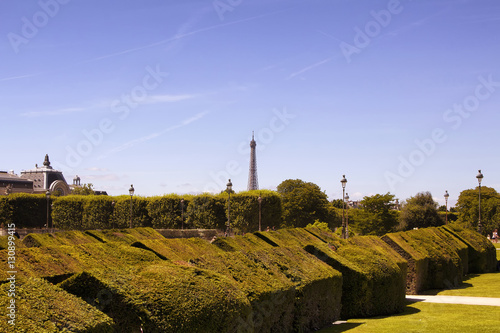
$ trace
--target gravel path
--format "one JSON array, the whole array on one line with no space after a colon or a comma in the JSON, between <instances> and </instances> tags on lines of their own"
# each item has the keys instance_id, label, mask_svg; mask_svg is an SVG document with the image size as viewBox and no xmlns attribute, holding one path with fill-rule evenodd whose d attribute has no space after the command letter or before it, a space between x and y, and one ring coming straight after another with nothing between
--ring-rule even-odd
<instances>
[{"instance_id":1,"label":"gravel path","mask_svg":"<svg viewBox=\"0 0 500 333\"><path fill-rule=\"evenodd\" d=\"M413 295L407 295L406 299L411 301L418 302L442 303L455 304L478 305L495 306L500 306L500 298L480 297L453 296L441 296Z\"/></svg>"}]
</instances>

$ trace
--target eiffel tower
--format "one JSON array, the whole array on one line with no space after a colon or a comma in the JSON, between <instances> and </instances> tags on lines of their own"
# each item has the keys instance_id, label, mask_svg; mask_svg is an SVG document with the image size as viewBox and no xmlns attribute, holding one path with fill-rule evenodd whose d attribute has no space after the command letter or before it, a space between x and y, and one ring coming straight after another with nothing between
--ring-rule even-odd
<instances>
[{"instance_id":1,"label":"eiffel tower","mask_svg":"<svg viewBox=\"0 0 500 333\"><path fill-rule=\"evenodd\" d=\"M249 176L248 181L248 185L247 190L249 191L254 190L258 190L259 189L257 172L256 149L256 142L254 139L254 134L252 131L252 140L250 143L251 150L250 159Z\"/></svg>"}]
</instances>

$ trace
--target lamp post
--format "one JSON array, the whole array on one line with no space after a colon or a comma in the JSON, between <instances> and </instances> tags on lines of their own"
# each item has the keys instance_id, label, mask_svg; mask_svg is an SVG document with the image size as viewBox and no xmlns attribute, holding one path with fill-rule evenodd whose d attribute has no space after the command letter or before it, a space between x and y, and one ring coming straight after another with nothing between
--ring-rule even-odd
<instances>
[{"instance_id":1,"label":"lamp post","mask_svg":"<svg viewBox=\"0 0 500 333\"><path fill-rule=\"evenodd\" d=\"M233 184L232 183L230 178L229 180L226 186L227 186L226 190L229 196L228 197L228 220L227 235L230 235L231 228L230 227L230 197L232 189Z\"/></svg>"},{"instance_id":2,"label":"lamp post","mask_svg":"<svg viewBox=\"0 0 500 333\"><path fill-rule=\"evenodd\" d=\"M448 212L447 206L449 195L447 190L446 190L444 195L445 201L446 212L445 219L445 224L448 224L447 214Z\"/></svg>"},{"instance_id":3,"label":"lamp post","mask_svg":"<svg viewBox=\"0 0 500 333\"><path fill-rule=\"evenodd\" d=\"M48 189L46 192L46 225L46 229L50 228L49 227L49 222L50 214L49 209L50 209L49 205L50 199L50 192Z\"/></svg>"},{"instance_id":4,"label":"lamp post","mask_svg":"<svg viewBox=\"0 0 500 333\"><path fill-rule=\"evenodd\" d=\"M349 238L349 233L348 222L348 218L349 202L349 196L347 192L345 196L346 204L346 238Z\"/></svg>"},{"instance_id":5,"label":"lamp post","mask_svg":"<svg viewBox=\"0 0 500 333\"><path fill-rule=\"evenodd\" d=\"M132 223L133 217L132 219L133 213L133 202L132 200L135 190L132 183L130 189L129 187L130 201L130 228L132 228Z\"/></svg>"},{"instance_id":6,"label":"lamp post","mask_svg":"<svg viewBox=\"0 0 500 333\"><path fill-rule=\"evenodd\" d=\"M345 215L345 189L347 181L347 180L345 177L345 175L343 175L343 179L341 181L342 186L343 190L343 206L342 225L342 236L345 240L346 236L346 232Z\"/></svg>"},{"instance_id":7,"label":"lamp post","mask_svg":"<svg viewBox=\"0 0 500 333\"><path fill-rule=\"evenodd\" d=\"M478 232L481 233L482 233L481 213L481 183L484 176L483 175L481 172L481 170L478 170L478 175L475 177L478 179L479 187L479 211L478 228Z\"/></svg>"},{"instance_id":8,"label":"lamp post","mask_svg":"<svg viewBox=\"0 0 500 333\"><path fill-rule=\"evenodd\" d=\"M262 214L262 198L260 194L258 198L259 208L259 233L261 230Z\"/></svg>"},{"instance_id":9,"label":"lamp post","mask_svg":"<svg viewBox=\"0 0 500 333\"><path fill-rule=\"evenodd\" d=\"M180 203L181 201L181 229L183 229L184 215L184 199L181 199Z\"/></svg>"}]
</instances>

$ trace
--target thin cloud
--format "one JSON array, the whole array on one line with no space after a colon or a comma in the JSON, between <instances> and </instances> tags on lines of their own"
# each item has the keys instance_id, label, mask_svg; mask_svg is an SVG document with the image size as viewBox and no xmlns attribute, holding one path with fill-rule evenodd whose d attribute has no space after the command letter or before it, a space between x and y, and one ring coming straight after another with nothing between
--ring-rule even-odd
<instances>
[{"instance_id":1,"label":"thin cloud","mask_svg":"<svg viewBox=\"0 0 500 333\"><path fill-rule=\"evenodd\" d=\"M51 116L57 116L75 113L78 112L82 112L88 109L85 108L73 107L71 108L66 108L54 110L46 111L33 111L20 114L22 115L20 116L32 118L34 117Z\"/></svg>"},{"instance_id":2,"label":"thin cloud","mask_svg":"<svg viewBox=\"0 0 500 333\"><path fill-rule=\"evenodd\" d=\"M291 79L297 76L315 68L325 64L332 60L332 59L336 57L331 57L327 58L318 62L308 66L300 70L289 75L287 79Z\"/></svg>"},{"instance_id":3,"label":"thin cloud","mask_svg":"<svg viewBox=\"0 0 500 333\"><path fill-rule=\"evenodd\" d=\"M120 152L133 147L151 140L161 136L167 133L189 125L201 119L209 113L209 111L204 111L184 120L178 124L169 127L162 131L153 133L148 135L128 142L111 150L105 155L101 156L100 159L104 158L111 154Z\"/></svg>"},{"instance_id":4,"label":"thin cloud","mask_svg":"<svg viewBox=\"0 0 500 333\"><path fill-rule=\"evenodd\" d=\"M108 169L104 168L95 167L92 167L84 169L88 171L99 172L105 172L109 171Z\"/></svg>"},{"instance_id":5,"label":"thin cloud","mask_svg":"<svg viewBox=\"0 0 500 333\"><path fill-rule=\"evenodd\" d=\"M42 73L37 73L35 74L29 74L16 76L4 78L0 79L0 82L7 81L15 80L20 79L28 78L38 76L44 74Z\"/></svg>"},{"instance_id":6,"label":"thin cloud","mask_svg":"<svg viewBox=\"0 0 500 333\"><path fill-rule=\"evenodd\" d=\"M143 103L147 104L151 104L168 103L182 101L192 99L197 97L196 95L188 94L183 94L179 95L153 95L148 97Z\"/></svg>"},{"instance_id":7,"label":"thin cloud","mask_svg":"<svg viewBox=\"0 0 500 333\"><path fill-rule=\"evenodd\" d=\"M97 61L126 54L158 46L183 39L187 37L195 35L200 33L238 24L256 20L281 12L286 11L286 9L284 10L276 11L247 18L231 22L218 24L195 30L188 32L182 32L192 25L192 22L190 21L182 25L177 34L172 37L156 42L141 46L101 56L94 58L82 62L80 63L85 63Z\"/></svg>"},{"instance_id":8,"label":"thin cloud","mask_svg":"<svg viewBox=\"0 0 500 333\"><path fill-rule=\"evenodd\" d=\"M114 174L106 174L102 175L86 175L85 178L93 181L97 180L100 181L116 181L120 180L125 177Z\"/></svg>"}]
</instances>

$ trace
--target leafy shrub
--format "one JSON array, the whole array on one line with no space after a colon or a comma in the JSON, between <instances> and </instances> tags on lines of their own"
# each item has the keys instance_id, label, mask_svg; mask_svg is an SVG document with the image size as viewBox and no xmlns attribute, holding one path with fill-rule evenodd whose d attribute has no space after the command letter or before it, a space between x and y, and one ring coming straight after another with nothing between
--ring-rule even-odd
<instances>
[{"instance_id":1,"label":"leafy shrub","mask_svg":"<svg viewBox=\"0 0 500 333\"><path fill-rule=\"evenodd\" d=\"M42 279L36 278L28 278L30 279L16 281L16 295L17 303L15 329L16 332L36 332L38 333L67 332L110 333L115 332L113 320L106 315L77 297L72 295ZM8 296L9 283L1 285L0 302L1 309L6 309L10 300ZM5 332L13 332L13 327L8 324L6 315L0 322L0 331Z\"/></svg>"},{"instance_id":2,"label":"leafy shrub","mask_svg":"<svg viewBox=\"0 0 500 333\"><path fill-rule=\"evenodd\" d=\"M102 229L109 228L109 222L113 213L113 202L111 198L107 196L96 196L93 195L89 196L85 196L81 197L83 200L83 219L81 227L84 230L98 229Z\"/></svg>"},{"instance_id":3,"label":"leafy shrub","mask_svg":"<svg viewBox=\"0 0 500 333\"><path fill-rule=\"evenodd\" d=\"M2 198L0 206L1 212L1 222L6 226L9 224L14 223L17 228L41 228L47 223L47 200L44 194L35 194L16 193ZM52 203L52 199L49 200L49 205Z\"/></svg>"},{"instance_id":4,"label":"leafy shrub","mask_svg":"<svg viewBox=\"0 0 500 333\"><path fill-rule=\"evenodd\" d=\"M186 219L187 215L187 208L189 205L190 200L176 195L165 196L148 198L148 206L147 204L148 213L151 219L152 227L159 229L180 229L183 223L182 218L182 209L184 209L184 217L185 215L184 223L187 227ZM185 200L182 205L181 200Z\"/></svg>"},{"instance_id":5,"label":"leafy shrub","mask_svg":"<svg viewBox=\"0 0 500 333\"><path fill-rule=\"evenodd\" d=\"M191 227L195 228L224 230L227 219L226 211L225 209L226 199L221 196L217 196L208 194L204 194L193 197L186 211L187 215L187 224Z\"/></svg>"},{"instance_id":6,"label":"leafy shrub","mask_svg":"<svg viewBox=\"0 0 500 333\"><path fill-rule=\"evenodd\" d=\"M127 228L131 226L134 228L137 227L151 227L151 218L148 212L148 199L143 197L135 196L131 200L130 196L122 195L124 196L113 197L114 205L113 214L110 223L110 228Z\"/></svg>"},{"instance_id":7,"label":"leafy shrub","mask_svg":"<svg viewBox=\"0 0 500 333\"><path fill-rule=\"evenodd\" d=\"M439 230L435 228L423 228L417 230L388 234L382 238L399 253L409 261L408 293L418 293L424 290L456 287L462 282L464 269L462 258L459 256L458 243L455 248L446 243L444 237L438 236Z\"/></svg>"},{"instance_id":8,"label":"leafy shrub","mask_svg":"<svg viewBox=\"0 0 500 333\"><path fill-rule=\"evenodd\" d=\"M405 305L405 275L396 263L375 250L363 248L351 245L344 245L336 250L328 245L307 245L306 250L318 258L342 273L343 280L342 289L342 308L341 317L345 319L356 317L367 317L402 312Z\"/></svg>"},{"instance_id":9,"label":"leafy shrub","mask_svg":"<svg viewBox=\"0 0 500 333\"><path fill-rule=\"evenodd\" d=\"M496 268L496 250L492 243L483 236L476 232L469 229L463 228L455 224L450 224L441 228L448 233L461 240L467 246L468 252L468 273L484 273L495 272Z\"/></svg>"},{"instance_id":10,"label":"leafy shrub","mask_svg":"<svg viewBox=\"0 0 500 333\"><path fill-rule=\"evenodd\" d=\"M66 196L64 197L60 197L55 200L53 206L52 215L54 227L58 229L73 230L83 230L83 212L84 200L83 196Z\"/></svg>"},{"instance_id":11,"label":"leafy shrub","mask_svg":"<svg viewBox=\"0 0 500 333\"><path fill-rule=\"evenodd\" d=\"M102 310L113 318L117 324L117 331L122 332L139 331L141 327L147 332L235 332L240 317L247 317L251 310L250 305L244 294L228 279L218 274L202 269L173 265L166 262L158 265L152 265L140 269L116 270L101 270L80 274L61 283L62 288L84 299L93 300L100 294L106 294L110 296L110 300Z\"/></svg>"}]
</instances>

